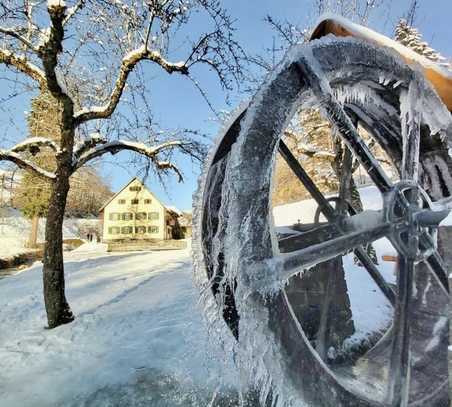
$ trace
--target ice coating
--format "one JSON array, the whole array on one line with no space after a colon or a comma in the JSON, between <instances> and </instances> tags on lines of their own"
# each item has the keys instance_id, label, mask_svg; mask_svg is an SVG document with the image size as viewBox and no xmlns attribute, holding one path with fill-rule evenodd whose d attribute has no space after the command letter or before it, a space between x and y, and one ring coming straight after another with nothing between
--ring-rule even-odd
<instances>
[{"instance_id":1,"label":"ice coating","mask_svg":"<svg viewBox=\"0 0 452 407\"><path fill-rule=\"evenodd\" d=\"M271 189L272 171L278 137L289 122L294 111L310 91L293 72L297 62L308 63L316 74L323 79L321 87L326 99L336 97L341 104L358 113L370 128L381 132L381 140L398 139L401 146L399 110L382 98L381 94L391 89L404 102L409 96L410 81L416 81L422 96L415 105L422 113L422 122L429 127L431 136L438 133L449 143L451 138L451 119L438 97L425 80L410 69L391 51L379 50L376 61L382 64L370 66L366 72L351 64L349 72L336 67L337 54L349 52L350 57L363 60L365 56L375 52L375 47L352 39L340 39L329 37L305 46L296 46L290 50L281 64L269 76L263 86L252 100L240 124L240 132L225 155L218 157L222 142L230 136L226 127L206 164L194 203L194 222L193 253L196 271L195 278L202 291L201 302L214 334L222 341L227 352L233 352L236 361L244 376L260 390L262 403L271 396L272 406L307 406L315 395L302 395L309 390L299 388L300 381L314 379L286 376L294 368L284 356L287 352L279 331L270 329L278 316L275 312L285 299L275 286L275 295L268 295L268 286L276 283L262 280L263 292L250 290L250 282L263 270L256 270L256 265L262 264L269 268L278 267L278 251L268 196ZM315 377L311 387L317 392L327 389L335 396L324 406L346 406L344 401L353 391L365 398L371 394L365 389L351 388L348 383L340 381L311 348L300 327L295 325L294 330L312 353L308 366L313 367L309 374ZM231 332L223 321L228 296L227 287L233 291L236 309L239 315L239 340L235 341ZM384 127L379 125L378 116L382 112L390 118ZM215 227L206 227L204 215ZM212 288L215 284L218 290L214 297ZM208 217L209 213L215 213L213 220ZM402 115L407 110L401 105ZM322 107L322 99L318 103Z\"/></svg>"}]
</instances>

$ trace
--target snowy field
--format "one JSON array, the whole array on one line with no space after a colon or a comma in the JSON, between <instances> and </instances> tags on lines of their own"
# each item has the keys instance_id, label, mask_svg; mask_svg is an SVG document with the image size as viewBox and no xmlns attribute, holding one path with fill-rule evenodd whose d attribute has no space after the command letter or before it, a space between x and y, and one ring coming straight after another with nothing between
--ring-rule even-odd
<instances>
[{"instance_id":1,"label":"snowy field","mask_svg":"<svg viewBox=\"0 0 452 407\"><path fill-rule=\"evenodd\" d=\"M190 255L188 250L151 253L107 254L103 245L87 244L66 256L67 293L68 299L77 318L73 323L53 330L44 330L46 324L42 297L41 266L38 262L30 269L17 275L0 280L0 407L81 406L237 406L237 374L231 363L210 340L197 305L198 295L192 285Z\"/></svg>"}]
</instances>

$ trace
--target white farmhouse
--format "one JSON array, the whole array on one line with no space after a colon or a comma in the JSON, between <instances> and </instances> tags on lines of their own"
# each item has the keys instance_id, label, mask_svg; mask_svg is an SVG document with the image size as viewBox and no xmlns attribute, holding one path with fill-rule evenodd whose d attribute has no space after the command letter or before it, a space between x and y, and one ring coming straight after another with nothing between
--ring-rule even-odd
<instances>
[{"instance_id":1,"label":"white farmhouse","mask_svg":"<svg viewBox=\"0 0 452 407\"><path fill-rule=\"evenodd\" d=\"M100 214L103 220L103 242L109 242L123 240L164 240L173 239L176 232L178 214L174 211L164 206L143 184L139 179L133 178L130 182L104 204L100 211Z\"/></svg>"}]
</instances>

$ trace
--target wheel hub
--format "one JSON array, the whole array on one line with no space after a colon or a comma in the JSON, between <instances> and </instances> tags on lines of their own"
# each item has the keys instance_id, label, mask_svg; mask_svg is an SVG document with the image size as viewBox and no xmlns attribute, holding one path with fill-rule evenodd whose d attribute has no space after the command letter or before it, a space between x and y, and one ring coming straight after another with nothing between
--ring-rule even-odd
<instances>
[{"instance_id":1,"label":"wheel hub","mask_svg":"<svg viewBox=\"0 0 452 407\"><path fill-rule=\"evenodd\" d=\"M424 260L429 256L436 247L436 231L442 220L446 218L450 210L443 208L438 208L433 204L426 191L416 183L406 180L402 180L394 185L391 191L387 193L384 199L384 206L385 220L394 226L391 232L391 240L398 250L408 257L419 261ZM413 244L413 237L420 241L420 245Z\"/></svg>"}]
</instances>

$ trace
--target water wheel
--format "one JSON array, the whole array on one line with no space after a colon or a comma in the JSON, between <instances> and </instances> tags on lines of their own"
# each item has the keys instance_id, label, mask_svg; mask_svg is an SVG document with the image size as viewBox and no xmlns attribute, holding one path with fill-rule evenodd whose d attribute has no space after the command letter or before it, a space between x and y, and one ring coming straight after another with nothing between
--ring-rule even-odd
<instances>
[{"instance_id":1,"label":"water wheel","mask_svg":"<svg viewBox=\"0 0 452 407\"><path fill-rule=\"evenodd\" d=\"M200 185L194 216L194 255L196 276L211 307L208 312L214 324L221 319L236 342L238 351L261 393L261 401L283 406L448 406L448 273L436 246L436 228L448 212L431 202L452 196L452 184L438 180L451 180L452 164L447 142L452 139L452 123L450 113L421 73L411 68L395 53L354 39L334 39L326 38L293 48L251 101L228 125L208 160ZM291 288L294 284L311 286L323 281L334 284L344 298L348 293L334 282L343 256L352 251L361 264L361 273L368 273L393 309L393 320L379 340L351 357L333 364L327 359L333 331L350 316L346 312L330 327L322 309L318 309L315 339L301 313L296 311L298 299ZM319 106L380 192L383 203L382 210L340 211L319 189L281 137L294 112L302 106ZM278 152L315 201L327 222L318 222L307 230L278 240L271 214L272 173ZM396 284L391 286L370 257L364 246L383 237L390 241L398 255ZM401 175L397 183L388 176L357 130L358 124L366 129L385 151ZM339 301L336 295L322 301L323 308ZM442 163L432 167L431 162Z\"/></svg>"}]
</instances>

